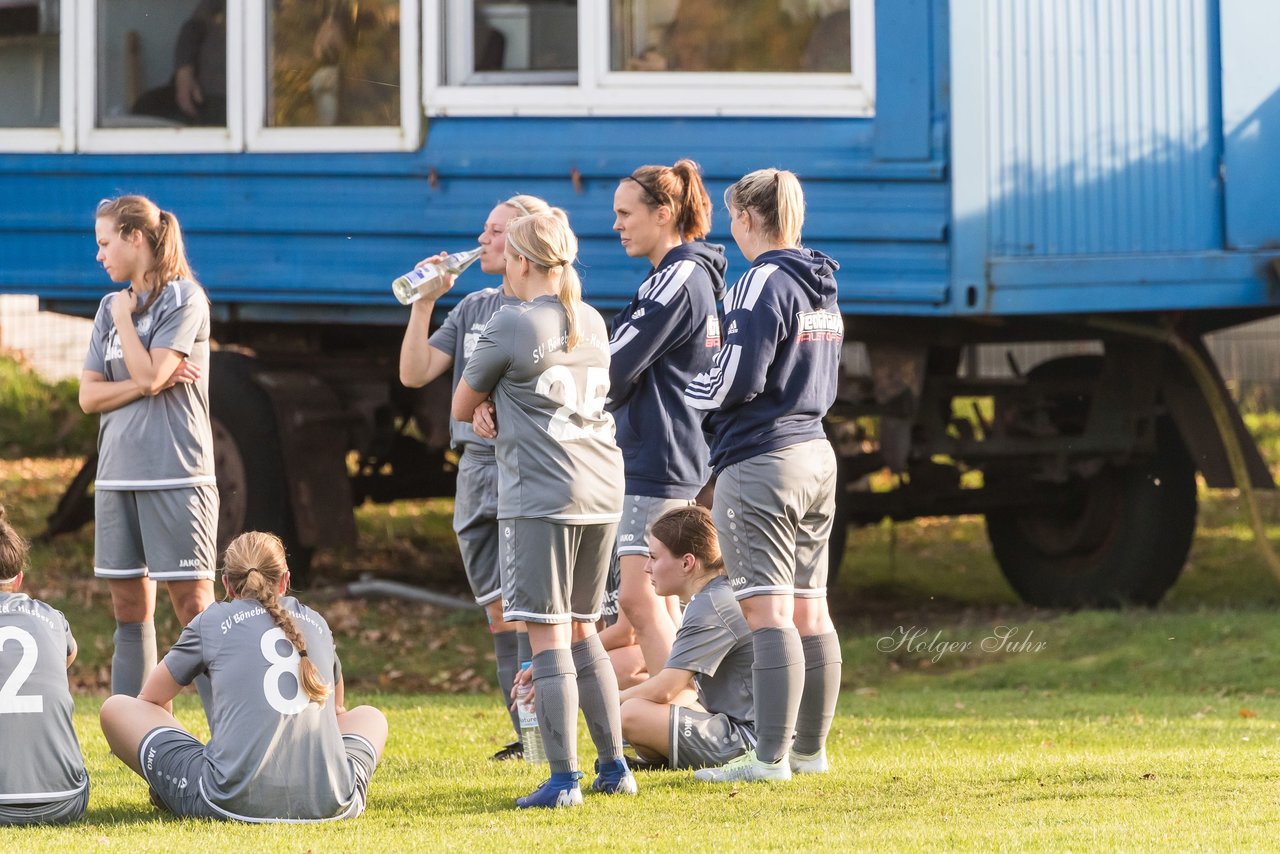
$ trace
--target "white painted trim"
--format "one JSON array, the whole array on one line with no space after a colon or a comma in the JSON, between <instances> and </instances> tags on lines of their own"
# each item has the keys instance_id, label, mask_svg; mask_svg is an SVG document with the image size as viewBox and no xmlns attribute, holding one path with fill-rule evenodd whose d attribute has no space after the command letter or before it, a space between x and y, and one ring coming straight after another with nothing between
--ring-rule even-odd
<instances>
[{"instance_id":1,"label":"white painted trim","mask_svg":"<svg viewBox=\"0 0 1280 854\"><path fill-rule=\"evenodd\" d=\"M59 90L59 123L57 127L0 128L0 152L32 152L45 153L74 151L76 137L75 128L76 59L79 53L75 48L76 28L75 23L76 11L80 5L73 0L64 0L60 3L58 40Z\"/></svg>"},{"instance_id":2,"label":"white painted trim","mask_svg":"<svg viewBox=\"0 0 1280 854\"><path fill-rule=\"evenodd\" d=\"M426 33L418 18L419 0L400 0L400 108L401 122L400 126L362 127L349 126L278 128L266 126L267 89L270 71L267 61L267 0L248 0L249 12L245 24L246 57L257 57L252 70L243 80L247 149L251 151L278 152L357 152L414 150L420 145L422 111L420 93L423 52L419 48Z\"/></svg>"},{"instance_id":3,"label":"white painted trim","mask_svg":"<svg viewBox=\"0 0 1280 854\"><path fill-rule=\"evenodd\" d=\"M162 153L229 152L243 148L243 105L241 96L244 60L242 32L245 0L227 0L227 128L198 128L192 127L96 128L97 98L97 0L87 0L78 4L84 13L76 21L79 64L76 75L77 105L77 146L80 151L99 153Z\"/></svg>"},{"instance_id":4,"label":"white painted trim","mask_svg":"<svg viewBox=\"0 0 1280 854\"><path fill-rule=\"evenodd\" d=\"M424 105L428 116L469 115L606 115L629 116L662 115L824 115L861 117L874 115L875 93L874 0L850 0L850 16L853 29L851 73L704 74L672 72L611 72L609 16L604 2L579 2L579 82L538 85L533 75L476 75L472 73L470 0L425 0L427 16L447 12L447 37L442 45L424 43L424 65L430 69L424 76ZM439 50L446 49L447 74L433 73L440 63ZM458 50L448 51L446 46L460 46Z\"/></svg>"}]
</instances>

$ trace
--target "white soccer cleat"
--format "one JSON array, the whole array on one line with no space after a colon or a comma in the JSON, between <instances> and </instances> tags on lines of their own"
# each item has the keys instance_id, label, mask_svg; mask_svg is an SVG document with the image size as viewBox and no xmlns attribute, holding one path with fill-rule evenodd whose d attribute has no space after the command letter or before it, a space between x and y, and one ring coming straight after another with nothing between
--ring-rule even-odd
<instances>
[{"instance_id":1,"label":"white soccer cleat","mask_svg":"<svg viewBox=\"0 0 1280 854\"><path fill-rule=\"evenodd\" d=\"M750 750L720 767L699 769L694 774L695 779L707 782L723 783L734 782L769 781L785 781L790 779L792 775L791 769L785 758L774 763L769 763L759 760L754 749Z\"/></svg>"},{"instance_id":2,"label":"white soccer cleat","mask_svg":"<svg viewBox=\"0 0 1280 854\"><path fill-rule=\"evenodd\" d=\"M825 746L813 754L803 754L792 750L789 755L789 764L791 772L799 774L814 774L827 773L829 769L829 764L826 753Z\"/></svg>"}]
</instances>

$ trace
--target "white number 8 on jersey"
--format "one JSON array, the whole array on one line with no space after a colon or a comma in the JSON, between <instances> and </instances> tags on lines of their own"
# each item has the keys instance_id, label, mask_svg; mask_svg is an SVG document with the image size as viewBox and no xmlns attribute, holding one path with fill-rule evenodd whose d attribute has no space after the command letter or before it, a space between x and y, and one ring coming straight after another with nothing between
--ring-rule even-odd
<instances>
[{"instance_id":1,"label":"white number 8 on jersey","mask_svg":"<svg viewBox=\"0 0 1280 854\"><path fill-rule=\"evenodd\" d=\"M260 649L267 662L271 665L264 675L263 684L265 699L272 708L283 715L295 715L303 711L311 701L302 687L299 672L301 658L298 652L288 640L282 628L276 627L265 632L260 639ZM285 698L280 689L280 678L287 674L292 675L297 685L297 694L292 698ZM288 645L290 653L286 656L280 656L277 650L277 644L283 640Z\"/></svg>"}]
</instances>

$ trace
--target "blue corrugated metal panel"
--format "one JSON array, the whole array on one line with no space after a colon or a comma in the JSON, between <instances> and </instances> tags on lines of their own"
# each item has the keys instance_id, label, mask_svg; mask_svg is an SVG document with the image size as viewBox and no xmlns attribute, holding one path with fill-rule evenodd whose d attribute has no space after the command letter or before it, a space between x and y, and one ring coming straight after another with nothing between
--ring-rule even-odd
<instances>
[{"instance_id":1,"label":"blue corrugated metal panel","mask_svg":"<svg viewBox=\"0 0 1280 854\"><path fill-rule=\"evenodd\" d=\"M986 0L987 114L989 205L989 247L992 257L1168 252L1220 248L1220 204L1217 181L1216 36L1209 0Z\"/></svg>"}]
</instances>

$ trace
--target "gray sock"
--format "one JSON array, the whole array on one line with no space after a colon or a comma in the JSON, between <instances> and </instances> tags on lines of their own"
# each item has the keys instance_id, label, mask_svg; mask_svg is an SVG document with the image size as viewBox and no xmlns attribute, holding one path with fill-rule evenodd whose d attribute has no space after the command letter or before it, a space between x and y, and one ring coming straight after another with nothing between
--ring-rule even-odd
<instances>
[{"instance_id":1,"label":"gray sock","mask_svg":"<svg viewBox=\"0 0 1280 854\"><path fill-rule=\"evenodd\" d=\"M531 645L527 631L516 631L518 652L517 655L518 666L526 662L532 662L532 652Z\"/></svg>"},{"instance_id":2,"label":"gray sock","mask_svg":"<svg viewBox=\"0 0 1280 854\"><path fill-rule=\"evenodd\" d=\"M840 647L835 631L827 634L801 637L805 662L804 669L804 685L796 725L796 735L792 750L800 753L814 754L823 748L834 716L840 685L842 660Z\"/></svg>"},{"instance_id":3,"label":"gray sock","mask_svg":"<svg viewBox=\"0 0 1280 854\"><path fill-rule=\"evenodd\" d=\"M149 621L140 623L118 623L113 638L115 647L112 660L111 685L112 694L122 694L134 697L138 695L145 680L156 665L157 654L154 622Z\"/></svg>"},{"instance_id":4,"label":"gray sock","mask_svg":"<svg viewBox=\"0 0 1280 854\"><path fill-rule=\"evenodd\" d=\"M753 682L757 736L756 756L764 762L776 762L787 755L794 735L797 716L804 685L804 655L800 637L794 626L761 628L752 632L754 653Z\"/></svg>"},{"instance_id":5,"label":"gray sock","mask_svg":"<svg viewBox=\"0 0 1280 854\"><path fill-rule=\"evenodd\" d=\"M206 716L206 721L210 720L211 712L213 708L213 699L211 682L207 673L197 675L193 681L200 698L202 706Z\"/></svg>"},{"instance_id":6,"label":"gray sock","mask_svg":"<svg viewBox=\"0 0 1280 854\"><path fill-rule=\"evenodd\" d=\"M520 662L518 658L518 643L515 631L506 631L492 634L496 657L498 682L504 706L507 710L518 740L520 734L518 713L511 699L511 690Z\"/></svg>"},{"instance_id":7,"label":"gray sock","mask_svg":"<svg viewBox=\"0 0 1280 854\"><path fill-rule=\"evenodd\" d=\"M594 634L572 645L571 649L577 677L580 704L600 762L614 761L622 757L622 742L619 695L616 676L609 657L598 636Z\"/></svg>"},{"instance_id":8,"label":"gray sock","mask_svg":"<svg viewBox=\"0 0 1280 854\"><path fill-rule=\"evenodd\" d=\"M578 690L572 654L569 649L551 649L535 654L532 659L532 671L536 692L535 699L536 713L551 771L556 774L578 770L576 752L577 738Z\"/></svg>"}]
</instances>

